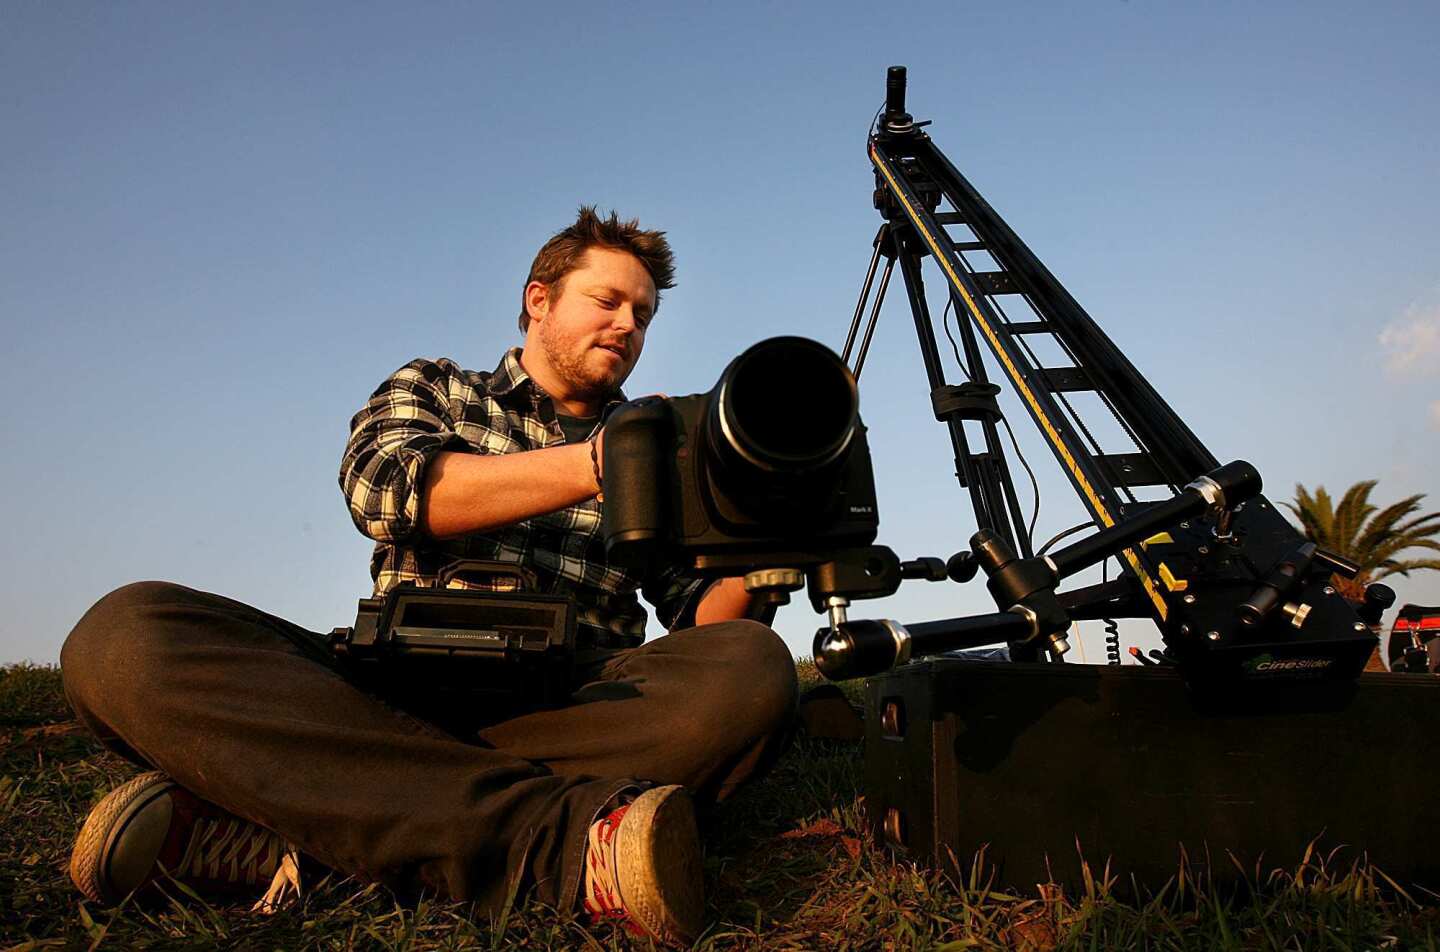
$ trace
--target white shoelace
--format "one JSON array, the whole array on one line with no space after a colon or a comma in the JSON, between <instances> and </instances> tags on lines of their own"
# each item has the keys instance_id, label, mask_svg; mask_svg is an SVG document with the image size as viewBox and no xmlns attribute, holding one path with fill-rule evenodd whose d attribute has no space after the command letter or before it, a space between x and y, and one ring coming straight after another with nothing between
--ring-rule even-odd
<instances>
[{"instance_id":1,"label":"white shoelace","mask_svg":"<svg viewBox=\"0 0 1440 952\"><path fill-rule=\"evenodd\" d=\"M180 874L207 879L260 884L264 871L273 867L274 872L267 889L250 911L268 915L274 913L302 894L298 850L273 833L236 818L199 820L179 866Z\"/></svg>"},{"instance_id":2,"label":"white shoelace","mask_svg":"<svg viewBox=\"0 0 1440 952\"><path fill-rule=\"evenodd\" d=\"M300 897L302 893L299 865L299 853L294 847L290 846L286 850L267 891L251 908L251 912L267 915L273 914Z\"/></svg>"}]
</instances>

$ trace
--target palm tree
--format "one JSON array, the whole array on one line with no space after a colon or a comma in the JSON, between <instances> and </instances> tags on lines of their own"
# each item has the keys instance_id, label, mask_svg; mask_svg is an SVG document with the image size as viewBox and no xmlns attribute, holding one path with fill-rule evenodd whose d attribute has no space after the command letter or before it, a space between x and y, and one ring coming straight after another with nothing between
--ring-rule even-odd
<instances>
[{"instance_id":1,"label":"palm tree","mask_svg":"<svg viewBox=\"0 0 1440 952\"><path fill-rule=\"evenodd\" d=\"M1394 574L1408 576L1411 571L1423 569L1440 570L1440 558L1400 558L1414 548L1440 551L1440 512L1418 514L1423 494L1412 495L1380 510L1368 500L1376 483L1374 479L1351 485L1336 506L1322 485L1312 495L1303 484L1296 484L1295 504L1285 503L1299 521L1307 537L1320 547L1351 560L1361 568L1354 580L1334 576L1333 584L1340 593L1355 604L1362 602L1366 584ZM1365 670L1384 670L1377 650Z\"/></svg>"}]
</instances>

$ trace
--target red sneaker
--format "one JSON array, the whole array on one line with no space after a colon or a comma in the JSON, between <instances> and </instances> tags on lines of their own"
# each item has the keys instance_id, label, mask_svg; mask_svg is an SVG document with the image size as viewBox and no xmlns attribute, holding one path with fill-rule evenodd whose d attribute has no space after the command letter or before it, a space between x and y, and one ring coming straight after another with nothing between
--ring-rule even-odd
<instances>
[{"instance_id":1,"label":"red sneaker","mask_svg":"<svg viewBox=\"0 0 1440 952\"><path fill-rule=\"evenodd\" d=\"M268 885L270 889L255 907L259 911L273 911L287 892L299 892L298 853L278 834L239 818L195 796L162 773L150 772L136 777L112 791L91 810L73 848L69 870L72 881L91 900L108 905L117 903L129 894L170 877L202 893L258 892Z\"/></svg>"},{"instance_id":2,"label":"red sneaker","mask_svg":"<svg viewBox=\"0 0 1440 952\"><path fill-rule=\"evenodd\" d=\"M653 788L592 824L588 836L583 907L595 920L612 920L635 935L673 946L689 946L702 930L704 906L700 839L690 796L679 785Z\"/></svg>"}]
</instances>

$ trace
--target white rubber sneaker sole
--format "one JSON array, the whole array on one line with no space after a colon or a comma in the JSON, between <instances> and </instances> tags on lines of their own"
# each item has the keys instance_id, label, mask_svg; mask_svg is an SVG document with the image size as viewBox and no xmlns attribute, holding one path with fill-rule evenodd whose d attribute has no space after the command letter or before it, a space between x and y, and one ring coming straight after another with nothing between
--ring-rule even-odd
<instances>
[{"instance_id":1,"label":"white rubber sneaker sole","mask_svg":"<svg viewBox=\"0 0 1440 952\"><path fill-rule=\"evenodd\" d=\"M93 901L108 905L116 903L151 878L170 828L174 807L169 795L178 786L163 773L157 771L140 775L112 791L91 810L76 840L69 867L70 877L81 893Z\"/></svg>"},{"instance_id":2,"label":"white rubber sneaker sole","mask_svg":"<svg viewBox=\"0 0 1440 952\"><path fill-rule=\"evenodd\" d=\"M649 789L632 802L617 828L615 845L618 883L626 909L632 919L666 945L690 946L701 931L704 916L703 865L698 828L691 799L680 785Z\"/></svg>"}]
</instances>

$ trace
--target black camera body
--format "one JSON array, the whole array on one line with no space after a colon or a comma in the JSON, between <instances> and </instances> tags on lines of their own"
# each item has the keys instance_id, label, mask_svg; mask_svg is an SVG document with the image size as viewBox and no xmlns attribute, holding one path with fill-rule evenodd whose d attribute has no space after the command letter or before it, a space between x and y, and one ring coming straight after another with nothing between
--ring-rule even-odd
<instances>
[{"instance_id":1,"label":"black camera body","mask_svg":"<svg viewBox=\"0 0 1440 952\"><path fill-rule=\"evenodd\" d=\"M824 562L838 549L869 545L877 534L878 518L872 466L853 376L835 354L814 340L782 336L757 343L731 362L712 391L678 398L649 397L631 402L612 413L605 425L603 534L609 559L639 569L660 562L683 565L702 575L727 575L762 567L802 567Z\"/></svg>"}]
</instances>

